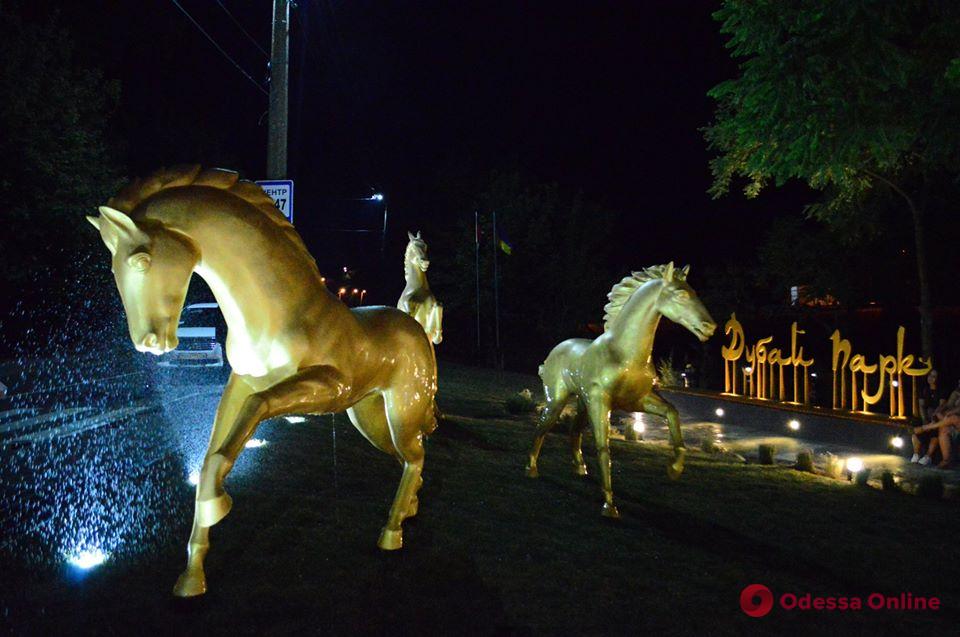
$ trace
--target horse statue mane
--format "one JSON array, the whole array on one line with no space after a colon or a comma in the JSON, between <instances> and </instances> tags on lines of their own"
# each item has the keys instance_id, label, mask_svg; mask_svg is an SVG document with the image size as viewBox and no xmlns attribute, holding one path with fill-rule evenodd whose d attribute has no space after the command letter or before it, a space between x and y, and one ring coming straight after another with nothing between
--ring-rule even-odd
<instances>
[{"instance_id":1,"label":"horse statue mane","mask_svg":"<svg viewBox=\"0 0 960 637\"><path fill-rule=\"evenodd\" d=\"M609 331L612 323L635 292L644 284L650 281L663 279L668 269L671 264L663 264L648 267L640 271L635 271L614 285L608 295L609 302L604 307L604 332ZM680 269L674 269L673 274L674 280L685 281L689 266Z\"/></svg>"},{"instance_id":2,"label":"horse statue mane","mask_svg":"<svg viewBox=\"0 0 960 637\"><path fill-rule=\"evenodd\" d=\"M219 168L204 168L198 164L191 164L159 169L146 177L133 179L108 201L108 206L129 214L146 200L159 193L174 188L189 186L200 186L214 188L225 191L245 201L282 229L283 233L309 261L315 264L315 260L290 222L278 211L274 202L259 185L251 181L240 179L237 172Z\"/></svg>"}]
</instances>

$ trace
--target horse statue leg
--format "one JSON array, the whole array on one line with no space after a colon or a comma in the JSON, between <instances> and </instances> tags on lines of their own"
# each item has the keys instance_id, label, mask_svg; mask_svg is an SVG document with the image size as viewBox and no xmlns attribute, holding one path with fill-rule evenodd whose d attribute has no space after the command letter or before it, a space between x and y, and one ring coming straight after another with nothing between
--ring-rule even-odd
<instances>
[{"instance_id":1,"label":"horse statue leg","mask_svg":"<svg viewBox=\"0 0 960 637\"><path fill-rule=\"evenodd\" d=\"M212 479L209 463L205 459L197 489L194 522L188 546L188 560L187 567L177 580L173 591L175 595L183 597L199 595L206 591L206 583L203 562L209 547L209 527L202 524L199 516L200 484ZM206 456L208 458L222 443L247 397L254 392L237 374L231 374L219 404L213 426ZM229 510L229 500L225 503Z\"/></svg>"},{"instance_id":2,"label":"horse statue leg","mask_svg":"<svg viewBox=\"0 0 960 637\"><path fill-rule=\"evenodd\" d=\"M403 473L391 508L386 526L382 530L377 545L384 550L394 550L402 548L402 524L403 520L416 514L418 506L417 493L423 483L421 475L424 462L423 431L430 428L424 421L433 417L432 410L432 402L425 405L417 402L410 401L408 396L397 395L397 390L388 390L384 395L385 411L392 442L403 463Z\"/></svg>"},{"instance_id":3,"label":"horse statue leg","mask_svg":"<svg viewBox=\"0 0 960 637\"><path fill-rule=\"evenodd\" d=\"M611 405L608 397L605 392L599 391L588 396L586 403L588 416L593 429L599 464L605 503L602 510L603 517L619 518L620 514L613 501L609 439Z\"/></svg>"},{"instance_id":4,"label":"horse statue leg","mask_svg":"<svg viewBox=\"0 0 960 637\"><path fill-rule=\"evenodd\" d=\"M223 483L248 439L253 435L258 424L264 419L290 413L322 413L343 411L348 389L339 373L330 366L318 366L305 369L261 392L254 392L238 377L232 377L222 399L207 455L204 461L197 489L194 530L188 550L188 567L180 577L174 589L175 595L186 596L202 594L206 590L202 564L209 546L208 529L228 515L233 502L223 487Z\"/></svg>"},{"instance_id":5,"label":"horse statue leg","mask_svg":"<svg viewBox=\"0 0 960 637\"><path fill-rule=\"evenodd\" d=\"M570 398L564 387L554 395L553 399L548 399L540 415L539 422L534 437L533 445L529 454L526 470L527 477L534 478L539 477L537 462L546 435L551 431L558 421L559 417ZM551 392L546 392L547 396L551 396Z\"/></svg>"},{"instance_id":6,"label":"horse statue leg","mask_svg":"<svg viewBox=\"0 0 960 637\"><path fill-rule=\"evenodd\" d=\"M442 342L442 320L443 306L435 301L430 313L428 334L432 343L439 344Z\"/></svg>"},{"instance_id":7,"label":"horse statue leg","mask_svg":"<svg viewBox=\"0 0 960 637\"><path fill-rule=\"evenodd\" d=\"M583 401L578 401L577 414L570 431L570 442L573 462L575 473L580 476L585 476L589 474L582 455L582 440L583 432L588 422L587 410Z\"/></svg>"},{"instance_id":8,"label":"horse statue leg","mask_svg":"<svg viewBox=\"0 0 960 637\"><path fill-rule=\"evenodd\" d=\"M663 417L667 420L674 452L674 462L669 465L667 470L669 478L675 480L679 478L683 471L686 452L681 431L678 412L674 406L658 394L654 389L643 399L642 406L644 412Z\"/></svg>"}]
</instances>

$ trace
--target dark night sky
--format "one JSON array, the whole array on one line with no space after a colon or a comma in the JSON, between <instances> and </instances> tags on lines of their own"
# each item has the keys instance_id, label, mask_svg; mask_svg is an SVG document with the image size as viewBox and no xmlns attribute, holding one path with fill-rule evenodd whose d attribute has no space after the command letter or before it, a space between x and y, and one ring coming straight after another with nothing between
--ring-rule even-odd
<instances>
[{"instance_id":1,"label":"dark night sky","mask_svg":"<svg viewBox=\"0 0 960 637\"><path fill-rule=\"evenodd\" d=\"M533 177L580 191L620 213L619 243L610 247L614 262L626 269L672 258L705 266L738 252L753 254L759 228L771 214L797 211L808 198L799 188L773 191L750 203L736 191L717 203L708 197L708 154L699 129L711 120L712 106L706 90L735 72L711 15L718 2L480 2L300 0L291 22L291 175L297 182L297 216L304 235L337 206L335 198L365 196L375 187L390 197L391 251L396 252L407 228L430 230L472 210L437 210L430 190L439 170L463 165L482 172L516 164ZM76 32L80 55L123 83L117 132L130 141L124 159L132 173L143 173L163 164L198 161L238 168L249 178L259 178L265 161L266 98L221 56L170 0L121 3L91 0L59 9ZM265 59L213 1L181 0L182 4L257 81L266 78ZM270 0L222 2L264 47L269 50ZM340 255L316 255L321 264ZM374 224L379 211L367 211Z\"/></svg>"}]
</instances>

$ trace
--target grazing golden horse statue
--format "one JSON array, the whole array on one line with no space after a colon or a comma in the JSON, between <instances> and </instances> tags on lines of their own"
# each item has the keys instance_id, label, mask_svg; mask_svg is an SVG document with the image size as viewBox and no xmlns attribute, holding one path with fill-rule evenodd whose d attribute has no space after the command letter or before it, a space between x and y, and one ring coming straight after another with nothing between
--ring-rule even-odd
<instances>
[{"instance_id":1,"label":"grazing golden horse statue","mask_svg":"<svg viewBox=\"0 0 960 637\"><path fill-rule=\"evenodd\" d=\"M675 460L668 468L668 475L675 480L683 472L685 452L677 410L654 389L656 374L651 358L655 333L662 315L684 326L702 341L707 341L717 326L686 280L690 268L675 269L672 262L633 273L614 286L607 298L604 334L592 341L584 339L569 339L555 346L540 369L546 400L529 457L527 476L538 477L537 461L546 434L553 428L566 404L574 398L578 400L578 416L571 430L571 446L576 473L586 475L581 446L583 429L589 419L595 439L604 495L603 514L608 517L620 517L613 502L609 445L610 413L612 409L647 412L667 418Z\"/></svg>"},{"instance_id":2,"label":"grazing golden horse statue","mask_svg":"<svg viewBox=\"0 0 960 637\"><path fill-rule=\"evenodd\" d=\"M437 301L430 289L426 275L430 263L427 257L427 245L418 232L415 236L408 231L409 240L405 253L405 275L406 285L398 301L397 308L417 319L433 344L440 344L442 340L442 306Z\"/></svg>"},{"instance_id":3,"label":"grazing golden horse statue","mask_svg":"<svg viewBox=\"0 0 960 637\"><path fill-rule=\"evenodd\" d=\"M393 307L364 307L350 310L326 290L315 263L294 228L277 212L271 199L256 185L239 179L235 172L191 166L161 171L127 186L90 218L112 255L112 268L127 317L130 336L137 350L159 355L177 348L176 330L192 272L202 276L215 296L228 326L226 350L232 370L217 411L196 491L195 514L186 567L173 589L178 596L200 595L206 590L203 562L209 547L209 528L226 516L233 504L222 484L261 420L291 413L326 413L346 410L352 423L374 446L399 460L403 467L400 484L378 543L382 549L399 549L402 544L401 521L416 514L424 454L423 437L435 427L432 405L436 386L436 365L433 349L418 323Z\"/></svg>"}]
</instances>

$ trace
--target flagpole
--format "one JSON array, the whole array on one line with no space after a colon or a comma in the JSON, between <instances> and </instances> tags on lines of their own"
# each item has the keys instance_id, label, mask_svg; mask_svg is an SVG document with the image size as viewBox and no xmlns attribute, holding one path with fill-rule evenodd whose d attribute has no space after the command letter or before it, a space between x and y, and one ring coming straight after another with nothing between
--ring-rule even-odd
<instances>
[{"instance_id":1,"label":"flagpole","mask_svg":"<svg viewBox=\"0 0 960 637\"><path fill-rule=\"evenodd\" d=\"M497 228L496 215L495 209L492 214L493 218L494 275L494 290L495 312L495 339L496 365L498 369L502 369L499 316L499 274L498 261L499 239Z\"/></svg>"},{"instance_id":2,"label":"flagpole","mask_svg":"<svg viewBox=\"0 0 960 637\"><path fill-rule=\"evenodd\" d=\"M478 212L479 211L475 210L475 249L476 283L476 331L477 351L478 359L482 357L481 340L480 296L480 234Z\"/></svg>"}]
</instances>

